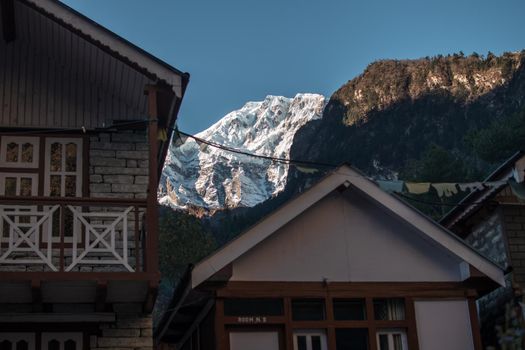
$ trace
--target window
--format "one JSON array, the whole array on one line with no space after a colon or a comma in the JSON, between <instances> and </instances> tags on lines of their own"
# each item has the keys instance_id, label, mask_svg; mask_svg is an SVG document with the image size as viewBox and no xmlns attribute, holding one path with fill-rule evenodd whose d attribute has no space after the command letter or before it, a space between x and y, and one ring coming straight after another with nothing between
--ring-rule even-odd
<instances>
[{"instance_id":1,"label":"window","mask_svg":"<svg viewBox=\"0 0 525 350\"><path fill-rule=\"evenodd\" d=\"M37 168L39 159L39 137L3 136L0 145L0 167L17 168Z\"/></svg>"},{"instance_id":2,"label":"window","mask_svg":"<svg viewBox=\"0 0 525 350\"><path fill-rule=\"evenodd\" d=\"M46 153L45 166L45 174L44 195L52 197L80 197L82 193L82 140L78 138L46 138L45 155Z\"/></svg>"},{"instance_id":3,"label":"window","mask_svg":"<svg viewBox=\"0 0 525 350\"><path fill-rule=\"evenodd\" d=\"M334 299L333 302L334 316L335 320L366 320L366 312L365 299Z\"/></svg>"},{"instance_id":4,"label":"window","mask_svg":"<svg viewBox=\"0 0 525 350\"><path fill-rule=\"evenodd\" d=\"M369 350L368 341L368 328L354 328L344 329L336 329L336 350Z\"/></svg>"},{"instance_id":5,"label":"window","mask_svg":"<svg viewBox=\"0 0 525 350\"><path fill-rule=\"evenodd\" d=\"M327 350L327 346L326 333L324 330L296 330L293 335L294 341L294 350Z\"/></svg>"},{"instance_id":6,"label":"window","mask_svg":"<svg viewBox=\"0 0 525 350\"><path fill-rule=\"evenodd\" d=\"M298 299L292 301L292 317L294 321L301 321L324 320L325 318L325 299Z\"/></svg>"},{"instance_id":7,"label":"window","mask_svg":"<svg viewBox=\"0 0 525 350\"><path fill-rule=\"evenodd\" d=\"M406 331L399 329L392 329L390 330L379 330L376 335L377 341L377 350L407 350L408 348L407 344Z\"/></svg>"},{"instance_id":8,"label":"window","mask_svg":"<svg viewBox=\"0 0 525 350\"><path fill-rule=\"evenodd\" d=\"M0 350L35 350L35 333L22 333L14 332L12 333L0 333Z\"/></svg>"},{"instance_id":9,"label":"window","mask_svg":"<svg viewBox=\"0 0 525 350\"><path fill-rule=\"evenodd\" d=\"M42 333L41 338L41 350L82 350L82 333L64 333Z\"/></svg>"},{"instance_id":10,"label":"window","mask_svg":"<svg viewBox=\"0 0 525 350\"><path fill-rule=\"evenodd\" d=\"M276 316L283 315L284 311L283 303L283 299L275 299L265 298L263 299L227 299L224 303L224 312L226 316Z\"/></svg>"},{"instance_id":11,"label":"window","mask_svg":"<svg viewBox=\"0 0 525 350\"><path fill-rule=\"evenodd\" d=\"M392 298L388 299L373 299L374 309L374 316L375 320L405 320L405 309L404 300L400 298Z\"/></svg>"}]
</instances>

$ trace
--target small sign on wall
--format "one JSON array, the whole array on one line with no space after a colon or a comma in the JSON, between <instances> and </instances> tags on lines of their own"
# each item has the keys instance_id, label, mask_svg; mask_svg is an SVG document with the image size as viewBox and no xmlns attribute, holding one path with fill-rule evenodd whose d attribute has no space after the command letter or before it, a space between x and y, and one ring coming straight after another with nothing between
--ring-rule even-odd
<instances>
[{"instance_id":1,"label":"small sign on wall","mask_svg":"<svg viewBox=\"0 0 525 350\"><path fill-rule=\"evenodd\" d=\"M267 317L261 316L251 316L249 317L239 317L237 318L237 322L245 324L260 324L267 323Z\"/></svg>"}]
</instances>

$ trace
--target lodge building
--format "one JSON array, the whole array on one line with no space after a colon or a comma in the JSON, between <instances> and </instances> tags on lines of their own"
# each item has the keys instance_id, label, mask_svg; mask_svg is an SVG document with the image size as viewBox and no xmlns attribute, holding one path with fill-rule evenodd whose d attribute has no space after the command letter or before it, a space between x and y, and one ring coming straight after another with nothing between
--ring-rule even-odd
<instances>
[{"instance_id":1,"label":"lodge building","mask_svg":"<svg viewBox=\"0 0 525 350\"><path fill-rule=\"evenodd\" d=\"M342 166L313 186L272 213L228 244L189 269L176 291L171 304L155 333L156 342L161 349L274 350L416 350L482 350L475 299L505 284L503 269L449 231L394 196L383 191L373 182L350 166Z\"/></svg>"},{"instance_id":2,"label":"lodge building","mask_svg":"<svg viewBox=\"0 0 525 350\"><path fill-rule=\"evenodd\" d=\"M158 249L157 187L169 140L189 77L56 0L1 0L0 5L1 16L0 35L0 349L5 350L62 350L116 348L152 350L152 312L159 284Z\"/></svg>"}]
</instances>

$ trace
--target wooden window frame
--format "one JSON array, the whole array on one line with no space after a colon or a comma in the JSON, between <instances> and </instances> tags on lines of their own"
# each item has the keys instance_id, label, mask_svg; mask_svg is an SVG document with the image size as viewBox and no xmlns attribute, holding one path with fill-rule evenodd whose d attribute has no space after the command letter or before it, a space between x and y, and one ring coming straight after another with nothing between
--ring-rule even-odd
<instances>
[{"instance_id":1,"label":"wooden window frame","mask_svg":"<svg viewBox=\"0 0 525 350\"><path fill-rule=\"evenodd\" d=\"M2 135L0 145L0 168L25 169L38 169L41 155L40 148L40 137L36 136L24 136ZM19 160L18 162L14 163L7 162L5 155L5 150L8 144L12 142L18 144L21 146L26 143L29 143L33 145L33 159L31 163L24 163ZM19 152L20 157L22 151L20 147Z\"/></svg>"},{"instance_id":2,"label":"wooden window frame","mask_svg":"<svg viewBox=\"0 0 525 350\"><path fill-rule=\"evenodd\" d=\"M80 324L33 324L35 323L19 324L14 323L8 324L0 324L1 333L8 334L33 335L34 346L33 350L43 350L42 344L43 342L43 334L74 334L78 336L80 341L77 350L89 350L89 339L90 335L97 334L99 328L92 325Z\"/></svg>"},{"instance_id":3,"label":"wooden window frame","mask_svg":"<svg viewBox=\"0 0 525 350\"><path fill-rule=\"evenodd\" d=\"M26 175L37 176L37 193L33 196L38 197L45 197L46 192L45 188L50 178L46 176L46 171L49 166L46 161L47 140L55 139L62 140L73 140L81 147L79 151L80 160L76 167L80 166L78 173L81 178L80 184L77 184L77 197L52 197L61 199L63 198L65 202L69 199L80 198L85 198L89 196L89 135L72 133L46 134L33 133L25 135L15 135L7 133L0 133L0 152L3 151L3 145L8 143L16 138L32 140L39 145L35 149L38 153L34 158L38 159L36 167L21 167L7 166L0 162L0 173L4 176L8 176L13 173L13 176ZM39 245L42 249L48 242L41 236L39 240ZM53 248L60 246L59 239L53 239ZM72 245L71 240L66 238L65 246L66 248ZM0 246L5 248L6 244L0 236Z\"/></svg>"}]
</instances>

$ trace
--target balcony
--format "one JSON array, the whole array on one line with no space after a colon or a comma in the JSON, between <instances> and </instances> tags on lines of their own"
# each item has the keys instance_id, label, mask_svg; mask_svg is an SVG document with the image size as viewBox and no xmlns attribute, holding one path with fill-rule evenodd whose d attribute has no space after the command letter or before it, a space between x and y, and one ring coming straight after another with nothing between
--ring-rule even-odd
<instances>
[{"instance_id":1,"label":"balcony","mask_svg":"<svg viewBox=\"0 0 525 350\"><path fill-rule=\"evenodd\" d=\"M147 205L145 200L132 199L128 200L117 199L85 198L1 197L0 202L0 303L35 303L34 291L41 288L42 302L96 303L97 296L104 295L104 302L145 302L158 281L159 275L151 259L156 253L155 242L157 236L148 236Z\"/></svg>"}]
</instances>

